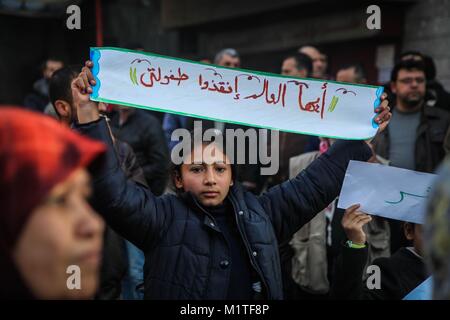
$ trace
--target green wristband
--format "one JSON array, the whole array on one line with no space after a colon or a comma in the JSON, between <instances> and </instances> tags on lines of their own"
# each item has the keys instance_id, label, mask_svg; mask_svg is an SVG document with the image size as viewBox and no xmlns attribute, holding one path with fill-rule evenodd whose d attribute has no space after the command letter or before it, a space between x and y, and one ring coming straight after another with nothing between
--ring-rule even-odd
<instances>
[{"instance_id":1,"label":"green wristband","mask_svg":"<svg viewBox=\"0 0 450 320\"><path fill-rule=\"evenodd\" d=\"M364 244L356 244L354 243L350 240L349 239L346 243L349 248L360 249L364 248L367 246Z\"/></svg>"}]
</instances>

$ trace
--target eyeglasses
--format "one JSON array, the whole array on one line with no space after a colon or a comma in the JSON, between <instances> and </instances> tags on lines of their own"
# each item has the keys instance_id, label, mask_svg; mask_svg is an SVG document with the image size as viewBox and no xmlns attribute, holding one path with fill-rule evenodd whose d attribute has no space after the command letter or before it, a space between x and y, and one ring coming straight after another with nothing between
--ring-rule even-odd
<instances>
[{"instance_id":1,"label":"eyeglasses","mask_svg":"<svg viewBox=\"0 0 450 320\"><path fill-rule=\"evenodd\" d=\"M423 84L425 82L425 78L419 77L415 78L409 78L399 79L397 80L403 84L411 85L414 81L418 83L416 84Z\"/></svg>"}]
</instances>

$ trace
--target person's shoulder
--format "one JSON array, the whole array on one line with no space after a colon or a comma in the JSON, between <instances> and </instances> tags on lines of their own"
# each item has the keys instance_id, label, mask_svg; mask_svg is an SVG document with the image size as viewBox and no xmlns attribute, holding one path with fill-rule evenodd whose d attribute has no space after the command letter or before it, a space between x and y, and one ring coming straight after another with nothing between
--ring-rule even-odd
<instances>
[{"instance_id":1,"label":"person's shoulder","mask_svg":"<svg viewBox=\"0 0 450 320\"><path fill-rule=\"evenodd\" d=\"M320 156L320 152L318 151L311 151L292 157L291 160L294 161L312 161L319 157Z\"/></svg>"},{"instance_id":2,"label":"person's shoulder","mask_svg":"<svg viewBox=\"0 0 450 320\"><path fill-rule=\"evenodd\" d=\"M450 121L450 112L441 108L435 107L426 107L425 112L426 110L426 115L429 117L437 118L441 120L443 120Z\"/></svg>"},{"instance_id":3,"label":"person's shoulder","mask_svg":"<svg viewBox=\"0 0 450 320\"><path fill-rule=\"evenodd\" d=\"M379 269L391 269L395 264L397 259L396 255L399 253L397 251L396 253L392 255L389 257L380 257L373 260L372 265L376 265L377 266L381 268Z\"/></svg>"},{"instance_id":4,"label":"person's shoulder","mask_svg":"<svg viewBox=\"0 0 450 320\"><path fill-rule=\"evenodd\" d=\"M406 266L410 266L416 262L420 262L420 258L416 256L416 255L406 248L402 247L399 250L389 257L381 257L374 260L372 264L379 266L383 270L389 270L393 271L399 270Z\"/></svg>"}]
</instances>

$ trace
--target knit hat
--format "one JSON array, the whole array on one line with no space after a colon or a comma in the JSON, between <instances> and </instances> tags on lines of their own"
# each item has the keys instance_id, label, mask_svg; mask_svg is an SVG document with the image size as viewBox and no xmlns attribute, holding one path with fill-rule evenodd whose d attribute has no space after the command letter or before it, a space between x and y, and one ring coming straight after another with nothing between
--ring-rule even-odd
<instances>
[{"instance_id":1,"label":"knit hat","mask_svg":"<svg viewBox=\"0 0 450 320\"><path fill-rule=\"evenodd\" d=\"M0 212L0 252L7 250L13 246L30 213L47 195L54 186L63 181L76 169L87 166L93 159L106 149L101 143L90 140L72 131L49 117L32 112L13 108L0 108L0 202L2 208Z\"/></svg>"}]
</instances>

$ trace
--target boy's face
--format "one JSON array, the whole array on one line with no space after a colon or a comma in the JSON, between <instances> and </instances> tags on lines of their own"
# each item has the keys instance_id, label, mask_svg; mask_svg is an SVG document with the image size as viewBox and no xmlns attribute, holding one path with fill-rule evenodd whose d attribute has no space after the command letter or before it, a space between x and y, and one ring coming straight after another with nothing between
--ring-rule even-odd
<instances>
[{"instance_id":1,"label":"boy's face","mask_svg":"<svg viewBox=\"0 0 450 320\"><path fill-rule=\"evenodd\" d=\"M232 176L232 172L228 157L218 148L213 146L209 146L208 152L204 152L206 147L202 146L198 146L193 153L186 156L181 167L181 176L176 177L175 184L178 189L182 189L187 192L191 192L202 205L206 207L211 206L221 205L228 194L230 188L233 184ZM200 151L197 153L202 155L201 159L195 159L196 151Z\"/></svg>"}]
</instances>

